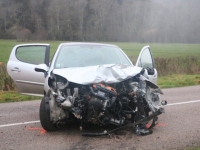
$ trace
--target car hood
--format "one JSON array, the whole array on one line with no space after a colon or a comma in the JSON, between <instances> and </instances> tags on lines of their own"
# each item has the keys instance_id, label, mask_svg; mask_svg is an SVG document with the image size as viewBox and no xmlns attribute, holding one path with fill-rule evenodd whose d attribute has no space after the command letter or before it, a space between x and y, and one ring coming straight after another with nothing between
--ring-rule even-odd
<instances>
[{"instance_id":1,"label":"car hood","mask_svg":"<svg viewBox=\"0 0 200 150\"><path fill-rule=\"evenodd\" d=\"M81 67L72 68L54 69L53 72L55 74L61 76L67 79L68 81L76 83L85 85L90 84L103 82L108 83L115 83L120 82L127 79L132 77L141 72L142 68L134 66L122 65L117 65L111 64L109 65L101 65L97 66Z\"/></svg>"}]
</instances>

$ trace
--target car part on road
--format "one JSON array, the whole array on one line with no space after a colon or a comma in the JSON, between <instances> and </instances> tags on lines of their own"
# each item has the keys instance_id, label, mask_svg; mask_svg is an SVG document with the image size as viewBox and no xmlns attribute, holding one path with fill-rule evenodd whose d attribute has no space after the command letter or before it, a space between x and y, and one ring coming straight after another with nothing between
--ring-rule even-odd
<instances>
[{"instance_id":1,"label":"car part on road","mask_svg":"<svg viewBox=\"0 0 200 150\"><path fill-rule=\"evenodd\" d=\"M162 114L162 111L158 111L156 112L153 114L152 114L149 116L139 121L132 123L122 126L110 131L106 131L106 129L104 132L98 133L89 133L83 132L82 135L85 136L95 136L110 135L112 133L116 132L116 131L121 129L123 128L136 126L142 123L148 122L149 121L155 118L159 115ZM135 130L139 130L134 132L138 135L147 135L152 133L152 131L147 129L143 129L145 128L141 129L137 129Z\"/></svg>"}]
</instances>

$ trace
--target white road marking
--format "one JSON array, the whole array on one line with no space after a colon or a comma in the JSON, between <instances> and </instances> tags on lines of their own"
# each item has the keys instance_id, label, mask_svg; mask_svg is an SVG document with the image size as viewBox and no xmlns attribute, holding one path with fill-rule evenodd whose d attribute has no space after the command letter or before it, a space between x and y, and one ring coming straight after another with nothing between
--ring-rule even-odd
<instances>
[{"instance_id":1,"label":"white road marking","mask_svg":"<svg viewBox=\"0 0 200 150\"><path fill-rule=\"evenodd\" d=\"M41 121L37 120L39 121L32 121L28 122L16 123L10 124L0 125L0 128L5 127L15 126L19 125L30 124L35 123L39 123Z\"/></svg>"},{"instance_id":2,"label":"white road marking","mask_svg":"<svg viewBox=\"0 0 200 150\"><path fill-rule=\"evenodd\" d=\"M14 126L21 125L30 124L37 123L41 122L38 120L36 121L32 121L26 122L16 123L10 124L0 125L0 128ZM164 107L169 106L179 105L193 103L200 102L200 100L194 100L192 101L183 102L175 103L168 104Z\"/></svg>"},{"instance_id":3,"label":"white road marking","mask_svg":"<svg viewBox=\"0 0 200 150\"><path fill-rule=\"evenodd\" d=\"M166 106L180 105L185 104L193 103L200 102L200 100L195 100L191 101L183 102L175 103L167 104Z\"/></svg>"}]
</instances>

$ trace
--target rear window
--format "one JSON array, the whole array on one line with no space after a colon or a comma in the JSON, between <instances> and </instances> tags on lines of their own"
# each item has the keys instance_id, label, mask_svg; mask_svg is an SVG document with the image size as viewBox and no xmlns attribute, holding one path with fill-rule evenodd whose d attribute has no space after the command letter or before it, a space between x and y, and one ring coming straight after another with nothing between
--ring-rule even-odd
<instances>
[{"instance_id":1,"label":"rear window","mask_svg":"<svg viewBox=\"0 0 200 150\"><path fill-rule=\"evenodd\" d=\"M19 47L16 51L16 55L17 59L23 62L33 64L41 64L45 62L45 59L44 61L45 57L46 47L44 46L21 46L23 47Z\"/></svg>"}]
</instances>

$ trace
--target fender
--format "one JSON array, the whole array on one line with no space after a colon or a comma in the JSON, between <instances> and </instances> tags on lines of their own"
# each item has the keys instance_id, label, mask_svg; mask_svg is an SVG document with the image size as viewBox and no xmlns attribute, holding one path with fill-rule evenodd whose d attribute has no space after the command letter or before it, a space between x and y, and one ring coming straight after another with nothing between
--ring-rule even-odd
<instances>
[{"instance_id":1,"label":"fender","mask_svg":"<svg viewBox=\"0 0 200 150\"><path fill-rule=\"evenodd\" d=\"M159 94L164 94L158 85L155 84L142 75L140 75L140 80L145 81L146 81L147 85L148 86L154 89L157 89L157 92L161 93Z\"/></svg>"}]
</instances>

